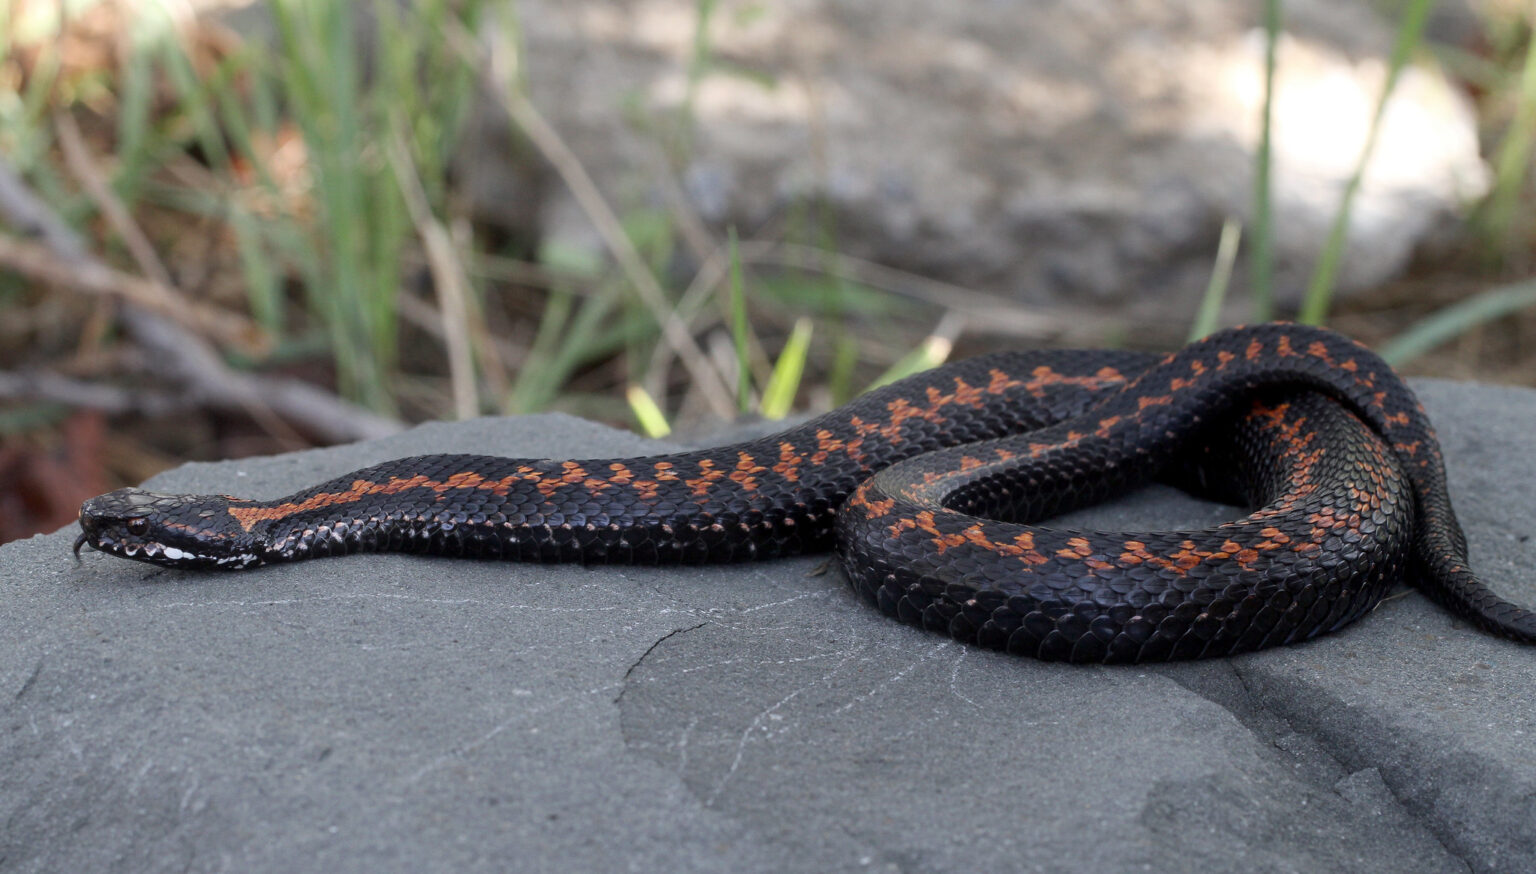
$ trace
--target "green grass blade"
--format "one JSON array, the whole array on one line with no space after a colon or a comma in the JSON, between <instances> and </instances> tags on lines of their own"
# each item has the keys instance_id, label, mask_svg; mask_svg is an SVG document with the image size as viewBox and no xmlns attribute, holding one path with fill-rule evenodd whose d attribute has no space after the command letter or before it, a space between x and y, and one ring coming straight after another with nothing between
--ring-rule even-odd
<instances>
[{"instance_id":1,"label":"green grass blade","mask_svg":"<svg viewBox=\"0 0 1536 874\"><path fill-rule=\"evenodd\" d=\"M116 124L118 137L115 152L118 164L117 178L138 177L151 163L149 156L152 136L151 115L153 99L154 75L151 52L143 50L135 33L134 48L123 57ZM119 186L117 190L127 202L132 202L134 196Z\"/></svg>"},{"instance_id":2,"label":"green grass blade","mask_svg":"<svg viewBox=\"0 0 1536 874\"><path fill-rule=\"evenodd\" d=\"M734 349L736 354L738 375L737 384L737 399L739 413L749 412L751 400L751 372L749 352L751 341L741 261L735 227L731 226L728 231L729 281L729 305Z\"/></svg>"},{"instance_id":3,"label":"green grass blade","mask_svg":"<svg viewBox=\"0 0 1536 874\"><path fill-rule=\"evenodd\" d=\"M1384 346L1379 352L1390 365L1399 366L1414 360L1432 349L1461 335L1475 326L1536 305L1536 279L1489 289L1444 308L1416 323Z\"/></svg>"},{"instance_id":4,"label":"green grass blade","mask_svg":"<svg viewBox=\"0 0 1536 874\"><path fill-rule=\"evenodd\" d=\"M575 308L574 297L569 291L557 288L552 290L544 305L537 330L528 351L524 365L520 367L504 405L504 412L508 414L523 414L535 412L545 407L558 388L558 384L551 384L550 378L555 370L546 363L535 365L536 362L549 362L556 354L562 336Z\"/></svg>"},{"instance_id":5,"label":"green grass blade","mask_svg":"<svg viewBox=\"0 0 1536 874\"><path fill-rule=\"evenodd\" d=\"M952 344L942 337L930 336L915 349L902 357L876 379L866 390L876 388L933 368L945 362L952 349Z\"/></svg>"},{"instance_id":6,"label":"green grass blade","mask_svg":"<svg viewBox=\"0 0 1536 874\"><path fill-rule=\"evenodd\" d=\"M1241 221L1229 217L1223 224L1210 280L1188 338L1189 343L1199 339L1217 330L1222 305L1226 297L1242 232Z\"/></svg>"},{"instance_id":7,"label":"green grass blade","mask_svg":"<svg viewBox=\"0 0 1536 874\"><path fill-rule=\"evenodd\" d=\"M833 357L826 380L834 405L842 405L854 396L853 377L861 355L860 345L857 337L850 333L844 333L836 339Z\"/></svg>"},{"instance_id":8,"label":"green grass blade","mask_svg":"<svg viewBox=\"0 0 1536 874\"><path fill-rule=\"evenodd\" d=\"M1495 179L1492 193L1486 206L1483 221L1489 236L1502 250L1519 243L1515 233L1517 217L1530 162L1533 141L1536 137L1536 38L1529 38L1520 83L1520 96L1515 115L1499 144L1495 161Z\"/></svg>"},{"instance_id":9,"label":"green grass blade","mask_svg":"<svg viewBox=\"0 0 1536 874\"><path fill-rule=\"evenodd\" d=\"M637 384L631 384L626 391L626 397L637 422L646 436L657 438L666 437L671 431L670 426L661 410L644 388Z\"/></svg>"},{"instance_id":10,"label":"green grass blade","mask_svg":"<svg viewBox=\"0 0 1536 874\"><path fill-rule=\"evenodd\" d=\"M1273 276L1272 185L1272 124L1277 48L1281 30L1281 0L1265 0L1264 14L1265 42L1264 94L1262 107L1261 130L1255 158L1252 230L1250 236L1250 277L1252 297L1252 314L1255 321L1270 321L1273 317Z\"/></svg>"},{"instance_id":11,"label":"green grass blade","mask_svg":"<svg viewBox=\"0 0 1536 874\"><path fill-rule=\"evenodd\" d=\"M285 314L281 278L272 268L270 257L265 250L260 224L246 211L237 205L231 208L228 217L234 235L241 264L247 300L256 319L266 331L274 336L281 336Z\"/></svg>"},{"instance_id":12,"label":"green grass blade","mask_svg":"<svg viewBox=\"0 0 1536 874\"><path fill-rule=\"evenodd\" d=\"M1390 59L1388 72L1369 127L1366 139L1355 167L1342 195L1325 245L1306 292L1298 320L1307 324L1321 324L1329 311L1337 272L1344 250L1352 207L1374 147L1388 101L1395 88L1398 79L1411 54L1418 48L1433 0L1409 0L1403 13Z\"/></svg>"},{"instance_id":13,"label":"green grass blade","mask_svg":"<svg viewBox=\"0 0 1536 874\"><path fill-rule=\"evenodd\" d=\"M763 395L762 406L762 416L771 420L783 419L790 412L802 380L814 323L811 319L803 317L797 320L776 363Z\"/></svg>"},{"instance_id":14,"label":"green grass blade","mask_svg":"<svg viewBox=\"0 0 1536 874\"><path fill-rule=\"evenodd\" d=\"M220 89L231 87L217 76L205 82L193 67L192 61L180 41L169 35L176 32L175 16L165 0L159 2L143 4L144 13L134 23L142 31L136 42L139 49L152 52L177 95L178 107L191 125L194 138L210 166L221 174L227 174L231 166L231 158L217 121L213 95Z\"/></svg>"},{"instance_id":15,"label":"green grass blade","mask_svg":"<svg viewBox=\"0 0 1536 874\"><path fill-rule=\"evenodd\" d=\"M633 321L621 321L618 329L605 329L610 316L620 303L623 296L622 287L612 283L602 293L576 306L574 296L569 291L560 291L551 295L544 314L545 319L553 322L555 326L547 330L542 324L526 364L520 371L507 405L508 413L532 412L546 408L558 395L570 376L584 363L612 354L630 340L628 332L636 329Z\"/></svg>"}]
</instances>

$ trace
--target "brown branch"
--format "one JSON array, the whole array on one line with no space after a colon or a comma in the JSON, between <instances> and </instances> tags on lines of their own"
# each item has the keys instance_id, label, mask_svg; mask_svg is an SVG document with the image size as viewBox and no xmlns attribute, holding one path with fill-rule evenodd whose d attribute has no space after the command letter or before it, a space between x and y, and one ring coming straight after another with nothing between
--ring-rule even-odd
<instances>
[{"instance_id":1,"label":"brown branch","mask_svg":"<svg viewBox=\"0 0 1536 874\"><path fill-rule=\"evenodd\" d=\"M269 429L281 434L284 428L267 418L276 415L276 423L290 422L328 442L335 443L374 438L398 432L402 424L373 413L307 383L292 379L256 376L229 369L210 346L156 315L132 308L125 308L121 317L136 341L150 353L149 359L159 372L181 383L193 399L208 407L244 412L266 422Z\"/></svg>"},{"instance_id":2,"label":"brown branch","mask_svg":"<svg viewBox=\"0 0 1536 874\"><path fill-rule=\"evenodd\" d=\"M134 220L126 206L107 183L96 167L80 130L72 115L64 111L56 111L53 116L54 125L65 161L70 171L85 189L92 201L121 239L141 271L150 280L174 294L174 281L146 236Z\"/></svg>"},{"instance_id":3,"label":"brown branch","mask_svg":"<svg viewBox=\"0 0 1536 874\"><path fill-rule=\"evenodd\" d=\"M402 134L396 126L391 130L388 142L388 153L398 186L426 252L438 300L444 343L446 348L456 417L463 421L479 414L479 396L469 329L469 284L446 229L433 214Z\"/></svg>"},{"instance_id":4,"label":"brown branch","mask_svg":"<svg viewBox=\"0 0 1536 874\"><path fill-rule=\"evenodd\" d=\"M254 355L263 345L254 339L261 333L253 323L232 312L187 300L161 284L113 269L91 258L66 255L50 244L34 243L15 237L0 234L0 266L33 280L71 289L78 292L118 299L176 322L189 330L215 338L225 344Z\"/></svg>"},{"instance_id":5,"label":"brown branch","mask_svg":"<svg viewBox=\"0 0 1536 874\"><path fill-rule=\"evenodd\" d=\"M448 36L461 56L475 67L485 69L485 82L514 123L552 165L590 221L658 326L666 343L673 347L696 387L714 413L725 420L736 417L732 393L666 297L660 285L629 238L620 221L577 156L551 124L513 84L514 73L508 67L509 48L494 43L488 48L480 46L462 26L449 29Z\"/></svg>"},{"instance_id":6,"label":"brown branch","mask_svg":"<svg viewBox=\"0 0 1536 874\"><path fill-rule=\"evenodd\" d=\"M42 245L0 235L0 262L24 274L88 292L110 295L122 302L121 321L157 371L176 382L186 399L216 408L239 409L263 419L275 415L298 425L330 443L375 438L401 430L400 423L373 414L320 389L294 380L256 377L229 369L206 340L174 319L177 314L184 319L193 306L153 282L114 271L92 256L78 236L45 204L35 196L5 160L0 157L0 216L16 228L41 237ZM276 431L286 430L278 421Z\"/></svg>"},{"instance_id":7,"label":"brown branch","mask_svg":"<svg viewBox=\"0 0 1536 874\"><path fill-rule=\"evenodd\" d=\"M183 411L192 405L187 398L176 393L131 390L103 384L74 380L49 371L30 371L12 372L0 371L0 400L49 401L115 415L133 413L149 416L164 416Z\"/></svg>"}]
</instances>

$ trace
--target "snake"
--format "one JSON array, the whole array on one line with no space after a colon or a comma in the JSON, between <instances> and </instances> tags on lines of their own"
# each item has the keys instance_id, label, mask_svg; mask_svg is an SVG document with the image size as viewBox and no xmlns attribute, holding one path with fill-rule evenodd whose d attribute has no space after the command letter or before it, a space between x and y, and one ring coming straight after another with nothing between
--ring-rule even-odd
<instances>
[{"instance_id":1,"label":"snake","mask_svg":"<svg viewBox=\"0 0 1536 874\"><path fill-rule=\"evenodd\" d=\"M1348 625L1404 582L1487 633L1536 644L1536 613L1493 593L1469 568L1467 541L1451 505L1441 449L1424 409L1402 379L1369 348L1330 330L1296 324L1265 323L1222 330L1165 355L1119 350L1016 350L963 359L869 391L846 405L780 433L731 445L631 458L568 460L440 453L395 459L272 500L121 489L84 502L75 547L177 568L235 569L362 552L400 552L473 559L658 565L747 561L834 549L851 588L891 617L976 645L1048 660L1095 663L1154 662L1225 656L1306 640ZM1038 524L1155 481L1250 509L1245 517L1193 531L1107 532Z\"/></svg>"}]
</instances>

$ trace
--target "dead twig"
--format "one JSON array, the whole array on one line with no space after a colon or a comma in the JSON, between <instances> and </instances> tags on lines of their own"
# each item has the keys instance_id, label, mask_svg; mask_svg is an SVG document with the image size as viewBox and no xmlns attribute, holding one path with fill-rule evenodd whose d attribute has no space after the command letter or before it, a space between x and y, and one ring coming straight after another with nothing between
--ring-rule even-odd
<instances>
[{"instance_id":1,"label":"dead twig","mask_svg":"<svg viewBox=\"0 0 1536 874\"><path fill-rule=\"evenodd\" d=\"M253 416L275 435L293 434L284 422L294 424L326 442L338 443L379 437L398 432L402 424L373 413L307 383L291 379L255 376L229 369L210 346L167 321L149 313L129 307L122 312L123 323L157 366L157 371L178 381L197 402L213 409L237 410Z\"/></svg>"},{"instance_id":2,"label":"dead twig","mask_svg":"<svg viewBox=\"0 0 1536 874\"><path fill-rule=\"evenodd\" d=\"M400 130L393 128L386 144L397 184L425 249L439 303L440 323L446 349L456 417L462 421L479 415L479 399L469 331L469 297L468 280L455 254L449 233L433 214Z\"/></svg>"},{"instance_id":3,"label":"dead twig","mask_svg":"<svg viewBox=\"0 0 1536 874\"><path fill-rule=\"evenodd\" d=\"M62 252L51 243L33 243L13 236L0 235L0 266L35 281L59 286L83 293L117 299L183 325L188 330L216 338L220 342L254 355L264 345L254 340L260 333L254 324L234 313L183 299L158 283L115 270L91 258L75 256Z\"/></svg>"},{"instance_id":4,"label":"dead twig","mask_svg":"<svg viewBox=\"0 0 1536 874\"><path fill-rule=\"evenodd\" d=\"M577 156L531 102L515 85L508 58L511 49L493 43L489 48L483 47L462 26L449 29L450 39L467 63L486 70L485 83L514 123L552 165L596 229L608 249L659 326L666 342L673 347L696 387L715 414L726 420L736 416L731 392L698 343L666 299L664 291L625 232L620 221Z\"/></svg>"},{"instance_id":5,"label":"dead twig","mask_svg":"<svg viewBox=\"0 0 1536 874\"><path fill-rule=\"evenodd\" d=\"M129 211L97 169L77 123L72 115L63 111L56 111L53 116L53 122L67 167L121 239L141 272L153 282L159 284L171 293L175 293L175 285L169 272L158 256L149 240L132 217Z\"/></svg>"},{"instance_id":6,"label":"dead twig","mask_svg":"<svg viewBox=\"0 0 1536 874\"><path fill-rule=\"evenodd\" d=\"M174 301L157 283L113 271L90 254L81 239L39 198L34 195L6 161L0 158L0 213L13 227L34 233L44 241L41 246L0 235L0 263L34 278L55 278L66 287L110 295L122 302L122 323L160 373L180 385L180 393L190 401L224 409L234 408L249 412L263 408L331 443L373 438L400 431L400 423L378 416L308 384L292 380L255 377L229 369L197 331L184 329L172 313L193 308L187 301ZM279 424L277 433L288 430Z\"/></svg>"},{"instance_id":7,"label":"dead twig","mask_svg":"<svg viewBox=\"0 0 1536 874\"><path fill-rule=\"evenodd\" d=\"M153 417L165 416L184 411L191 406L187 397L176 393L146 390L142 391L71 379L48 371L32 371L10 372L0 371L0 400L23 401L50 401L76 408L89 409L112 415L137 414Z\"/></svg>"}]
</instances>

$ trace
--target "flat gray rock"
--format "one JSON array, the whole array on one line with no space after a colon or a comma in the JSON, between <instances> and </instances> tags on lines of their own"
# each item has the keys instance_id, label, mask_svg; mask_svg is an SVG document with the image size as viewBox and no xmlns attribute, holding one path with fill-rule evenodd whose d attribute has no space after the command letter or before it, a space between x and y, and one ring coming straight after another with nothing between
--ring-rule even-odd
<instances>
[{"instance_id":1,"label":"flat gray rock","mask_svg":"<svg viewBox=\"0 0 1536 874\"><path fill-rule=\"evenodd\" d=\"M1410 592L1340 633L1305 645L1196 664L1108 668L1052 665L974 649L892 621L855 597L822 558L690 569L552 567L365 555L229 574L179 573L88 552L78 566L69 556L73 530L0 547L0 823L0 872L83 871L1104 871L1536 871L1536 651L1481 634ZM1481 574L1510 598L1536 604L1536 489L1536 392L1430 382L1418 386L1445 442L1455 497ZM381 441L260 459L184 466L149 483L157 489L271 497L400 454L459 451L570 457L652 452L656 444L563 416L541 416L422 427ZM1233 512L1157 488L1077 518L1105 528L1207 524Z\"/></svg>"}]
</instances>

